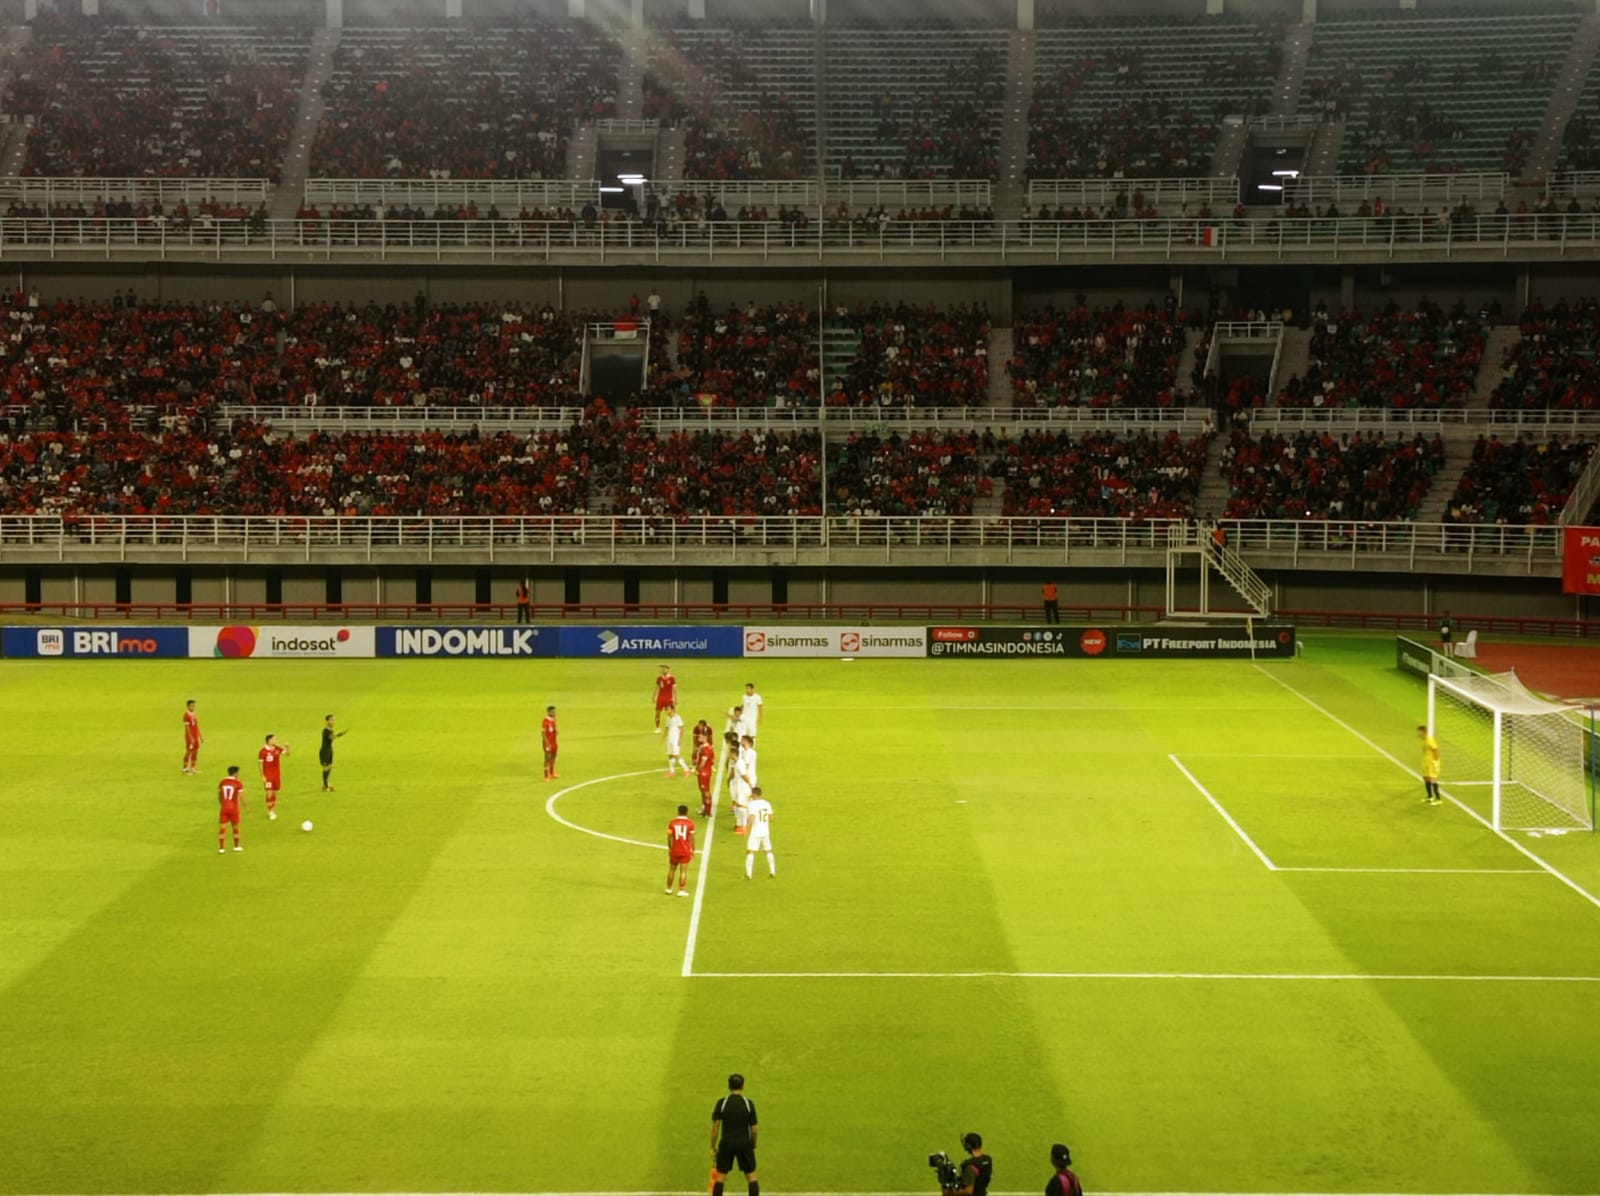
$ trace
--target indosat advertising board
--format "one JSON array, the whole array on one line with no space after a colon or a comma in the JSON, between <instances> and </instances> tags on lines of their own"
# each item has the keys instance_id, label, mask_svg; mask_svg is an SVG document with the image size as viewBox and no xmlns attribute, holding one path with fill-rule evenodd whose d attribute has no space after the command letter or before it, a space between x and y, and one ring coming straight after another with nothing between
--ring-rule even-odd
<instances>
[{"instance_id":1,"label":"indosat advertising board","mask_svg":"<svg viewBox=\"0 0 1600 1196\"><path fill-rule=\"evenodd\" d=\"M189 629L189 656L196 658L212 657L234 659L259 658L369 658L375 655L375 628L368 626L315 625L307 626L283 625L257 626L232 625L220 627L194 627Z\"/></svg>"}]
</instances>

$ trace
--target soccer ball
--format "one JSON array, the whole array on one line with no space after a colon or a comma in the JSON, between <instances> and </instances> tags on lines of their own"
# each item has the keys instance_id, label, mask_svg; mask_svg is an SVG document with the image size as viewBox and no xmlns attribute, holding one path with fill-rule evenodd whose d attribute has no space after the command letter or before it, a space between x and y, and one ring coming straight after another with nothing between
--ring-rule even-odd
<instances>
[{"instance_id":1,"label":"soccer ball","mask_svg":"<svg viewBox=\"0 0 1600 1196\"><path fill-rule=\"evenodd\" d=\"M314 825L311 820L307 820L302 823L301 828L303 832L309 832L313 830Z\"/></svg>"}]
</instances>

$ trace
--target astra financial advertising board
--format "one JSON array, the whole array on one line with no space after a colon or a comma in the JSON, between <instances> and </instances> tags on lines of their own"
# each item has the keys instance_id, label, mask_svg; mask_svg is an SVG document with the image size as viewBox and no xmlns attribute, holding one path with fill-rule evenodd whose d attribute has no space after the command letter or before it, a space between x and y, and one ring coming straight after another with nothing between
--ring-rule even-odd
<instances>
[{"instance_id":1,"label":"astra financial advertising board","mask_svg":"<svg viewBox=\"0 0 1600 1196\"><path fill-rule=\"evenodd\" d=\"M928 627L927 632L927 656L941 659L984 658L1133 659L1256 659L1293 657L1295 648L1295 632L1292 626L1274 624L1249 627L1126 626L1066 627L1054 625L1043 628L963 626Z\"/></svg>"}]
</instances>

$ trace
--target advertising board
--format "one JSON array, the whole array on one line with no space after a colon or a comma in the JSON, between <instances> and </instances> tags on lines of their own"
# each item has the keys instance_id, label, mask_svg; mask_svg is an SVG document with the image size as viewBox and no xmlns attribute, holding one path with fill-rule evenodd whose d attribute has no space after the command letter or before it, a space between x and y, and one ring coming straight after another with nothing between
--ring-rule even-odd
<instances>
[{"instance_id":1,"label":"advertising board","mask_svg":"<svg viewBox=\"0 0 1600 1196\"><path fill-rule=\"evenodd\" d=\"M1571 594L1600 594L1600 528L1583 526L1568 526L1563 529L1563 592Z\"/></svg>"},{"instance_id":2,"label":"advertising board","mask_svg":"<svg viewBox=\"0 0 1600 1196\"><path fill-rule=\"evenodd\" d=\"M928 627L927 655L938 659L1050 657L1064 659L1228 659L1293 658L1295 651L1295 631L1293 626L1276 624L1241 627L1106 626L1079 628L1054 626L1042 629L1013 627L961 626Z\"/></svg>"},{"instance_id":3,"label":"advertising board","mask_svg":"<svg viewBox=\"0 0 1600 1196\"><path fill-rule=\"evenodd\" d=\"M0 649L7 658L134 658L184 658L189 656L189 629L182 627L133 627L118 625L114 627L75 627L71 628L23 627L6 627L0 634Z\"/></svg>"},{"instance_id":4,"label":"advertising board","mask_svg":"<svg viewBox=\"0 0 1600 1196\"><path fill-rule=\"evenodd\" d=\"M525 626L455 626L435 627L379 626L376 630L376 655L380 657L515 657L528 658L557 656L559 646L557 629Z\"/></svg>"},{"instance_id":5,"label":"advertising board","mask_svg":"<svg viewBox=\"0 0 1600 1196\"><path fill-rule=\"evenodd\" d=\"M300 658L304 659L371 658L376 654L375 628L368 626L313 625L309 626L282 625L260 626L230 625L222 627L193 627L189 629L188 655L195 658Z\"/></svg>"},{"instance_id":6,"label":"advertising board","mask_svg":"<svg viewBox=\"0 0 1600 1196\"><path fill-rule=\"evenodd\" d=\"M919 627L896 627L874 628L826 626L799 627L793 626L748 626L743 629L743 656L758 658L795 657L924 657L927 639L926 629Z\"/></svg>"},{"instance_id":7,"label":"advertising board","mask_svg":"<svg viewBox=\"0 0 1600 1196\"><path fill-rule=\"evenodd\" d=\"M559 655L563 657L741 657L744 653L744 629L739 626L624 626L617 628L591 626L559 628Z\"/></svg>"}]
</instances>

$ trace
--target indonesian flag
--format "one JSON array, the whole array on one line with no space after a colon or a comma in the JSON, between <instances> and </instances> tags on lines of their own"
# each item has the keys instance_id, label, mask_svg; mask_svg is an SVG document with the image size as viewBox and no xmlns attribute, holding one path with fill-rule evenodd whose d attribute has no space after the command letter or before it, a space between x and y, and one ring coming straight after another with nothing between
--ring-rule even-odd
<instances>
[{"instance_id":1,"label":"indonesian flag","mask_svg":"<svg viewBox=\"0 0 1600 1196\"><path fill-rule=\"evenodd\" d=\"M1201 229L1200 243L1204 246L1213 247L1220 245L1221 230L1213 225Z\"/></svg>"},{"instance_id":2,"label":"indonesian flag","mask_svg":"<svg viewBox=\"0 0 1600 1196\"><path fill-rule=\"evenodd\" d=\"M637 337L638 331L638 324L634 321L623 319L615 322L613 326L613 333L616 339L632 339Z\"/></svg>"}]
</instances>

